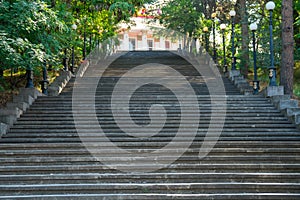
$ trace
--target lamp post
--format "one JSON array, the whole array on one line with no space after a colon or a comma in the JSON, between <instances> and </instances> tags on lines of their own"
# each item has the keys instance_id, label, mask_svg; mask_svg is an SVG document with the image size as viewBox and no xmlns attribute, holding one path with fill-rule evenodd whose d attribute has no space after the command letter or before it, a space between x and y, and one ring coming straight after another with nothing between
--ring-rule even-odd
<instances>
[{"instance_id":1,"label":"lamp post","mask_svg":"<svg viewBox=\"0 0 300 200\"><path fill-rule=\"evenodd\" d=\"M208 27L204 27L203 30L205 38L205 49L208 54L209 49L208 38L208 34L207 36L209 29L208 31Z\"/></svg>"},{"instance_id":2,"label":"lamp post","mask_svg":"<svg viewBox=\"0 0 300 200\"><path fill-rule=\"evenodd\" d=\"M26 70L26 84L25 88L34 88L33 79L33 70L30 68Z\"/></svg>"},{"instance_id":3,"label":"lamp post","mask_svg":"<svg viewBox=\"0 0 300 200\"><path fill-rule=\"evenodd\" d=\"M257 29L257 25L256 23L252 23L250 26L250 30L252 31L253 47L253 54L254 68L254 72L253 89L253 94L258 94L260 88L259 83L259 81L257 79L257 73L256 56L256 49L255 36L255 32Z\"/></svg>"},{"instance_id":4,"label":"lamp post","mask_svg":"<svg viewBox=\"0 0 300 200\"><path fill-rule=\"evenodd\" d=\"M229 14L230 14L232 22L231 27L232 25L231 29L232 28L231 32L232 46L231 48L232 52L232 65L231 70L236 70L235 61L235 50L234 43L235 45L234 40L234 28L235 24L234 22L234 18L236 14L237 13L233 10L231 10Z\"/></svg>"},{"instance_id":5,"label":"lamp post","mask_svg":"<svg viewBox=\"0 0 300 200\"><path fill-rule=\"evenodd\" d=\"M84 24L84 38L83 51L83 60L85 60L86 56L86 39L87 41L86 34L86 27L85 26L87 25ZM84 23L86 23L86 19L85 22Z\"/></svg>"},{"instance_id":6,"label":"lamp post","mask_svg":"<svg viewBox=\"0 0 300 200\"><path fill-rule=\"evenodd\" d=\"M270 81L269 85L272 86L277 86L276 79L276 69L274 65L274 55L273 38L273 28L272 17L273 11L275 7L275 3L271 1L269 1L266 5L266 9L269 11L270 15L270 23L269 27L270 35L270 59L271 63L269 68L269 77Z\"/></svg>"},{"instance_id":7,"label":"lamp post","mask_svg":"<svg viewBox=\"0 0 300 200\"><path fill-rule=\"evenodd\" d=\"M212 18L212 22L213 38L213 59L215 63L217 59L216 45L216 41L215 30L215 20L216 16L217 16L215 12L214 13L213 12L211 16Z\"/></svg>"},{"instance_id":8,"label":"lamp post","mask_svg":"<svg viewBox=\"0 0 300 200\"><path fill-rule=\"evenodd\" d=\"M223 72L225 73L229 72L228 71L226 63L226 57L225 42L225 32L226 26L225 24L221 24L220 27L222 31L223 51Z\"/></svg>"},{"instance_id":9,"label":"lamp post","mask_svg":"<svg viewBox=\"0 0 300 200\"><path fill-rule=\"evenodd\" d=\"M64 51L64 55L63 62L64 70L67 71L68 71L67 60L67 48L65 48Z\"/></svg>"},{"instance_id":10,"label":"lamp post","mask_svg":"<svg viewBox=\"0 0 300 200\"><path fill-rule=\"evenodd\" d=\"M40 81L42 93L46 95L48 95L48 85L49 83L47 73L47 62L45 61L43 65L43 79L44 80Z\"/></svg>"},{"instance_id":11,"label":"lamp post","mask_svg":"<svg viewBox=\"0 0 300 200\"><path fill-rule=\"evenodd\" d=\"M82 42L84 42L83 45L83 53L82 51L83 55L83 60L85 60L86 56L86 44L87 40L86 42L87 38L86 33L86 28L87 20L86 16L84 16L83 29L84 29L83 32L84 41ZM88 0L83 0L84 8L84 13L86 10L86 1Z\"/></svg>"},{"instance_id":12,"label":"lamp post","mask_svg":"<svg viewBox=\"0 0 300 200\"><path fill-rule=\"evenodd\" d=\"M74 49L75 48L73 44L72 48L72 52L71 67L71 72L74 73L75 58ZM74 25L73 23L72 28L74 31L77 29L77 25L75 24Z\"/></svg>"}]
</instances>

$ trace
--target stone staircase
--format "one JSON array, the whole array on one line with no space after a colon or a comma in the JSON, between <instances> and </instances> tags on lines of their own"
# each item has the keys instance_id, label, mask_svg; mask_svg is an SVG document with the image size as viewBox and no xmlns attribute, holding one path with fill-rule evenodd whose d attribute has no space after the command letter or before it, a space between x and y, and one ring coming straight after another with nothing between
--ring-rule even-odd
<instances>
[{"instance_id":1,"label":"stone staircase","mask_svg":"<svg viewBox=\"0 0 300 200\"><path fill-rule=\"evenodd\" d=\"M58 96L49 97L40 96L33 104L18 120L6 135L0 139L0 199L188 199L300 199L300 131L267 99L262 96L242 95L227 78L223 78L226 95L222 94L211 96L202 77L194 71L190 63L172 52L130 52L118 58L104 72L101 62L90 66L83 77L72 78L62 93ZM194 89L200 112L200 118L196 134L193 136L193 118L196 114L192 96L177 96L165 87L153 83L139 88L130 98L129 112L131 119L141 127L133 130L135 136L126 134L120 127L131 128L125 111L120 109L118 114L119 122L115 121L111 106L111 99L114 88L122 75L131 68L147 63L160 63L171 66L185 76ZM217 142L206 157L199 159L199 151L203 144L207 144L207 148ZM104 133L100 133L96 125L92 123L92 113L90 108L95 101L95 114ZM102 74L95 91L91 90L97 74L102 70ZM156 130L165 119L164 127L151 137L144 134ZM127 93L125 89L115 101L121 105ZM80 104L74 104L74 84L80 92L77 99ZM175 144L167 149L167 153L155 153L170 143ZM158 104L164 107L164 111L157 109L152 113L152 104ZM225 122L219 138L217 132L223 117ZM182 115L186 118L187 127L180 129ZM149 162L138 156L149 155ZM180 104L180 99L185 100L186 104ZM93 102L89 95L94 92ZM84 131L84 137L77 132ZM215 111L219 115L212 117ZM207 134L208 130L212 130L212 134ZM154 151L154 160L150 157ZM130 90L131 84L125 85ZM227 103L224 108L224 97ZM135 77L136 81L143 77ZM111 141L115 146L108 145ZM185 150L181 155L181 149Z\"/></svg>"}]
</instances>

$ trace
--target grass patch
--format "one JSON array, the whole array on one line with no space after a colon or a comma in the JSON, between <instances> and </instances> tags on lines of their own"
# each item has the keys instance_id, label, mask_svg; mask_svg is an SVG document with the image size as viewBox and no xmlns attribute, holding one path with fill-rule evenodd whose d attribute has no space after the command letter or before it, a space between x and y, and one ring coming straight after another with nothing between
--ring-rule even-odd
<instances>
[{"instance_id":1,"label":"grass patch","mask_svg":"<svg viewBox=\"0 0 300 200\"><path fill-rule=\"evenodd\" d=\"M19 91L19 88L24 88L26 84L26 72L24 69L20 69L16 71L6 70L4 71L4 75L0 80L0 107L4 107L5 106L7 102L11 102L13 97L13 95L17 95ZM41 91L41 87L39 82L43 79L42 77L42 73L38 71L34 73L34 85L37 90ZM58 71L54 70L49 70L48 73L48 79L51 84L59 74Z\"/></svg>"},{"instance_id":2,"label":"grass patch","mask_svg":"<svg viewBox=\"0 0 300 200\"><path fill-rule=\"evenodd\" d=\"M294 87L293 92L296 97L300 98L300 82L296 82L294 85Z\"/></svg>"}]
</instances>

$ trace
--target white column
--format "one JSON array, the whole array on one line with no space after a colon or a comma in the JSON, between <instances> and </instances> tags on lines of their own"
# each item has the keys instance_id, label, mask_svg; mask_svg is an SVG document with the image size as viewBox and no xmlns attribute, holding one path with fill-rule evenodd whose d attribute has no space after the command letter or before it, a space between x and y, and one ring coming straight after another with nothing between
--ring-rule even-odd
<instances>
[{"instance_id":1,"label":"white column","mask_svg":"<svg viewBox=\"0 0 300 200\"><path fill-rule=\"evenodd\" d=\"M160 37L160 44L159 48L163 50L166 50L165 43L165 38L164 37Z\"/></svg>"},{"instance_id":2,"label":"white column","mask_svg":"<svg viewBox=\"0 0 300 200\"><path fill-rule=\"evenodd\" d=\"M123 50L127 50L125 51L129 50L129 36L127 30L124 34L123 45Z\"/></svg>"},{"instance_id":3,"label":"white column","mask_svg":"<svg viewBox=\"0 0 300 200\"><path fill-rule=\"evenodd\" d=\"M196 49L197 53L199 53L199 49L201 45L199 39L197 39L196 44Z\"/></svg>"},{"instance_id":4,"label":"white column","mask_svg":"<svg viewBox=\"0 0 300 200\"><path fill-rule=\"evenodd\" d=\"M147 32L145 31L143 31L142 40L142 45L141 50L148 50L147 37Z\"/></svg>"}]
</instances>

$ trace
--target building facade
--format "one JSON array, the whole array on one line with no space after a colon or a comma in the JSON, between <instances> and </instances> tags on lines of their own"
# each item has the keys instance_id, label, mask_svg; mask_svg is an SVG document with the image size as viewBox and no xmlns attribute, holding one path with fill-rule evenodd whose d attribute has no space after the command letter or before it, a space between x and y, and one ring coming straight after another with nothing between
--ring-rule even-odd
<instances>
[{"instance_id":1,"label":"building facade","mask_svg":"<svg viewBox=\"0 0 300 200\"><path fill-rule=\"evenodd\" d=\"M181 46L181 40L175 40L170 37L159 36L159 34L155 31L161 27L153 25L149 25L149 19L142 17L136 17L132 19L135 25L129 29L122 27L118 35L120 45L118 46L118 50L125 51L140 51L163 50L172 50L170 51L176 50Z\"/></svg>"}]
</instances>

